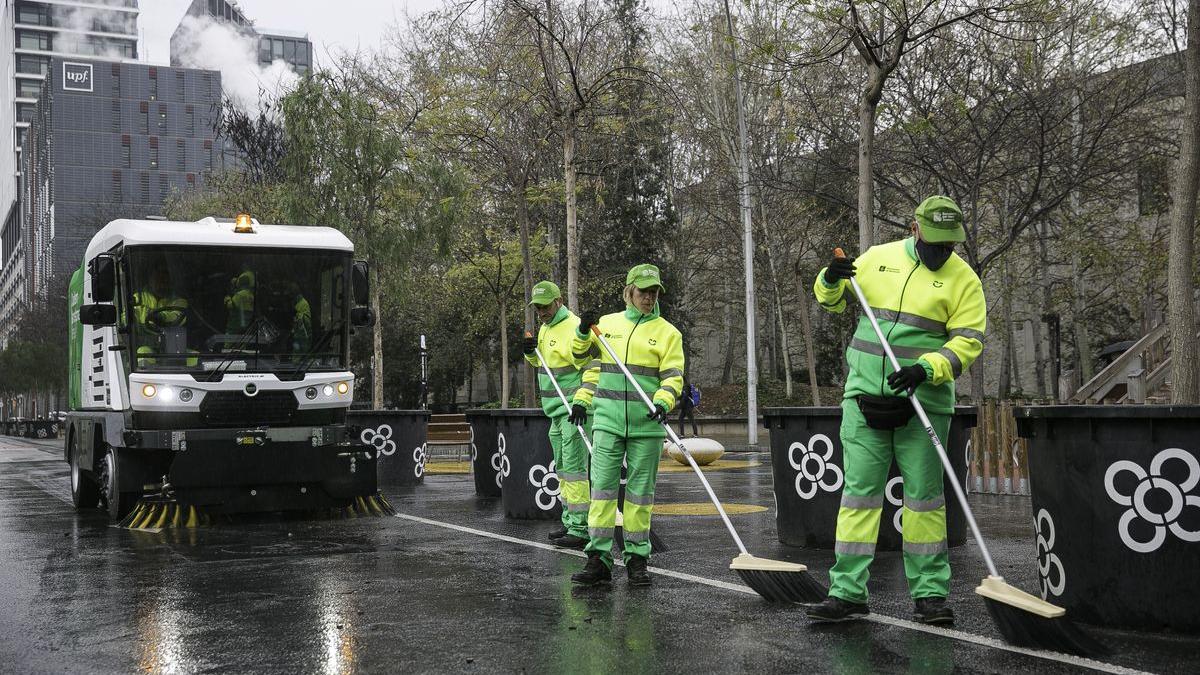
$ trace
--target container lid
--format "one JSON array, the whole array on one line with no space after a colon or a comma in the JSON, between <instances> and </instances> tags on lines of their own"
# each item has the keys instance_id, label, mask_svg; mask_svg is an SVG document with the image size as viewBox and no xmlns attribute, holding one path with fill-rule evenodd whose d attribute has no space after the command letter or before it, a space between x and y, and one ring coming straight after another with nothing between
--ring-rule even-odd
<instances>
[{"instance_id":1,"label":"container lid","mask_svg":"<svg viewBox=\"0 0 1200 675\"><path fill-rule=\"evenodd\" d=\"M1101 418L1105 419L1122 418L1136 419L1167 418L1200 419L1200 405L1139 405L1056 405L1034 406L1017 406L1013 408L1014 416L1021 418Z\"/></svg>"}]
</instances>

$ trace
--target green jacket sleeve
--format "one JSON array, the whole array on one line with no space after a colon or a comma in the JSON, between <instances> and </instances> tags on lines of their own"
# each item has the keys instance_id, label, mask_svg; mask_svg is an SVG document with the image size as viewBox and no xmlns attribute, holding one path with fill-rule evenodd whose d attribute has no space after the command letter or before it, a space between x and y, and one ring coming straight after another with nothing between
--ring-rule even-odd
<instances>
[{"instance_id":1,"label":"green jacket sleeve","mask_svg":"<svg viewBox=\"0 0 1200 675\"><path fill-rule=\"evenodd\" d=\"M963 281L964 289L957 306L946 323L949 338L942 348L920 356L933 370L932 384L939 385L957 378L966 371L983 350L983 343L986 326L986 304L981 282L973 271L969 271L970 276Z\"/></svg>"},{"instance_id":2,"label":"green jacket sleeve","mask_svg":"<svg viewBox=\"0 0 1200 675\"><path fill-rule=\"evenodd\" d=\"M662 405L665 410L669 412L674 408L682 392L685 360L682 344L682 336L678 331L674 331L671 335L666 346L664 357L660 362L658 374L660 381L659 389L654 392L652 396L654 403Z\"/></svg>"},{"instance_id":3,"label":"green jacket sleeve","mask_svg":"<svg viewBox=\"0 0 1200 675\"><path fill-rule=\"evenodd\" d=\"M593 399L599 380L600 372L599 347L591 333L581 335L576 332L571 346L572 358L578 367L582 369L582 384L573 396L572 402L590 408L593 404Z\"/></svg>"},{"instance_id":4,"label":"green jacket sleeve","mask_svg":"<svg viewBox=\"0 0 1200 675\"><path fill-rule=\"evenodd\" d=\"M845 295L848 288L848 281L843 279L833 286L827 285L824 280L824 274L827 268L822 268L816 277L813 288L815 297L822 308L832 313L842 313L847 306Z\"/></svg>"}]
</instances>

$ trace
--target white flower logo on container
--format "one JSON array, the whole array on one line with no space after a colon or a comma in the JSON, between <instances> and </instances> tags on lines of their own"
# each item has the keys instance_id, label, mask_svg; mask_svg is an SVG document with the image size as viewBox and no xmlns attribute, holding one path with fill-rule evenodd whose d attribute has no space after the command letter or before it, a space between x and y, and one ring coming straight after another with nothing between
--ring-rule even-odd
<instances>
[{"instance_id":1,"label":"white flower logo on container","mask_svg":"<svg viewBox=\"0 0 1200 675\"><path fill-rule=\"evenodd\" d=\"M809 440L808 447L798 441L791 444L788 451L789 464L798 472L795 481L796 492L802 499L811 499L816 495L818 488L833 493L842 487L844 477L841 469L830 461L833 454L833 444L825 434L814 434ZM818 445L824 445L824 453L819 455L816 449ZM827 475L833 479L828 483L824 480ZM797 460L796 450L801 452Z\"/></svg>"},{"instance_id":2,"label":"white flower logo on container","mask_svg":"<svg viewBox=\"0 0 1200 675\"><path fill-rule=\"evenodd\" d=\"M508 476L511 470L510 461L506 454L506 439L502 432L498 434L497 445L497 450L492 456L491 461L491 465L496 472L495 479L498 487L502 487L503 479Z\"/></svg>"},{"instance_id":3,"label":"white flower logo on container","mask_svg":"<svg viewBox=\"0 0 1200 675\"><path fill-rule=\"evenodd\" d=\"M475 438L473 424L469 428L470 437L469 435L470 443L470 455L472 463L474 463L478 456L478 451L477 447L475 443Z\"/></svg>"},{"instance_id":4,"label":"white flower logo on container","mask_svg":"<svg viewBox=\"0 0 1200 675\"><path fill-rule=\"evenodd\" d=\"M1039 510L1036 519L1037 537L1036 542L1039 576L1041 587L1041 595L1044 600L1051 594L1060 597L1065 587L1065 571L1059 557L1052 552L1056 539L1054 523L1048 511L1044 508ZM1051 569L1057 569L1057 575L1051 575ZM1053 581L1056 576L1057 582Z\"/></svg>"},{"instance_id":5,"label":"white flower logo on container","mask_svg":"<svg viewBox=\"0 0 1200 675\"><path fill-rule=\"evenodd\" d=\"M377 429L367 428L363 429L360 435L360 439L365 445L369 445L375 448L377 455L383 455L390 456L394 454L397 448L396 444L392 439L393 431L389 424L382 424Z\"/></svg>"},{"instance_id":6,"label":"white flower logo on container","mask_svg":"<svg viewBox=\"0 0 1200 675\"><path fill-rule=\"evenodd\" d=\"M532 466L529 472L529 482L537 489L535 500L539 508L545 511L551 510L557 501L560 493L561 487L556 471L556 463L552 460L548 467L537 465ZM550 486L553 480L553 487Z\"/></svg>"},{"instance_id":7,"label":"white flower logo on container","mask_svg":"<svg viewBox=\"0 0 1200 675\"><path fill-rule=\"evenodd\" d=\"M885 494L887 501L897 507L903 507L903 476L896 476L887 483L885 490ZM894 527L897 532L902 534L902 508L898 508L894 515L893 521ZM894 488L900 487L899 494L893 494Z\"/></svg>"},{"instance_id":8,"label":"white flower logo on container","mask_svg":"<svg viewBox=\"0 0 1200 675\"><path fill-rule=\"evenodd\" d=\"M1178 448L1169 448L1161 451L1151 460L1148 472L1135 462L1128 460L1118 460L1109 466L1105 474L1105 486L1108 496L1118 505L1130 507L1121 517L1118 523L1118 532L1124 544L1131 550L1141 553L1148 553L1158 550L1165 542L1168 531L1183 541L1191 543L1200 542L1200 531L1186 530L1178 520L1187 506L1200 508L1200 496L1187 494L1200 482L1200 461L1188 451ZM1183 462L1187 468L1187 475L1179 485L1162 475L1163 465L1171 459ZM1169 498L1169 505L1163 513L1154 512L1147 503L1147 497L1151 490L1159 490ZM1119 491L1115 484L1116 477L1123 472L1130 472L1138 481L1131 493L1127 495ZM1154 534L1146 541L1136 540L1129 528L1138 518L1153 528Z\"/></svg>"},{"instance_id":9,"label":"white flower logo on container","mask_svg":"<svg viewBox=\"0 0 1200 675\"><path fill-rule=\"evenodd\" d=\"M414 469L415 476L418 478L422 477L425 471L425 465L427 457L426 443L419 446L416 446L413 452L413 459L415 464Z\"/></svg>"}]
</instances>

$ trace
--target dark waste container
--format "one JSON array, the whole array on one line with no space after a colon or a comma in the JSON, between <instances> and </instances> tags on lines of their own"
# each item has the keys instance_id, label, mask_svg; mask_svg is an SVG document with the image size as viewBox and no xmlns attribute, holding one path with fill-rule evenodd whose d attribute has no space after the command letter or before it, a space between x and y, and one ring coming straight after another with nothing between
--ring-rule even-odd
<instances>
[{"instance_id":1,"label":"dark waste container","mask_svg":"<svg viewBox=\"0 0 1200 675\"><path fill-rule=\"evenodd\" d=\"M506 517L517 519L557 520L561 517L560 488L548 435L550 421L539 408L500 410L492 412L497 431L496 465L500 466L503 505Z\"/></svg>"},{"instance_id":2,"label":"dark waste container","mask_svg":"<svg viewBox=\"0 0 1200 675\"><path fill-rule=\"evenodd\" d=\"M840 439L841 406L823 407L771 408L763 410L764 421L770 435L778 539L786 545L816 548L834 547L836 522L844 481L844 464ZM902 550L900 513L903 502L903 481L894 459L886 486L877 550ZM950 438L942 440L961 483L965 484L967 471L966 448L971 429L976 425L977 411L974 406L957 406L951 422ZM946 482L947 533L948 545L952 547L963 545L967 535L965 518L954 497L951 486Z\"/></svg>"},{"instance_id":3,"label":"dark waste container","mask_svg":"<svg viewBox=\"0 0 1200 675\"><path fill-rule=\"evenodd\" d=\"M1068 615L1084 621L1112 627L1200 632L1200 614L1196 609L1200 552L1200 406L1121 405L1035 406L1013 408L1019 434L1028 440L1034 540L1042 597L1067 609Z\"/></svg>"},{"instance_id":4,"label":"dark waste container","mask_svg":"<svg viewBox=\"0 0 1200 675\"><path fill-rule=\"evenodd\" d=\"M33 420L28 422L25 428L24 436L28 438L41 439L48 439L57 438L59 426L57 420Z\"/></svg>"},{"instance_id":5,"label":"dark waste container","mask_svg":"<svg viewBox=\"0 0 1200 675\"><path fill-rule=\"evenodd\" d=\"M471 429L471 448L472 470L476 495L490 497L501 497L501 472L503 459L497 451L498 431L495 416L496 410L476 409L466 411L466 417Z\"/></svg>"},{"instance_id":6,"label":"dark waste container","mask_svg":"<svg viewBox=\"0 0 1200 675\"><path fill-rule=\"evenodd\" d=\"M427 430L430 412L422 410L360 410L347 413L347 424L352 427L350 435L353 441L374 449L378 458L378 480L380 485L409 486L422 484L425 471Z\"/></svg>"}]
</instances>

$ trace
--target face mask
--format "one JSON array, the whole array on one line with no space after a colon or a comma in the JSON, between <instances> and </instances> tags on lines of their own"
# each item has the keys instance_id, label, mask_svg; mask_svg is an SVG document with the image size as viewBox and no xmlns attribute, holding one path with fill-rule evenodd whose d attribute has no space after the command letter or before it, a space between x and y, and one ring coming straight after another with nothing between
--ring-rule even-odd
<instances>
[{"instance_id":1,"label":"face mask","mask_svg":"<svg viewBox=\"0 0 1200 675\"><path fill-rule=\"evenodd\" d=\"M930 244L922 240L918 240L915 247L918 255L922 263L926 265L931 271L936 271L943 266L953 252L952 248L935 244Z\"/></svg>"}]
</instances>

